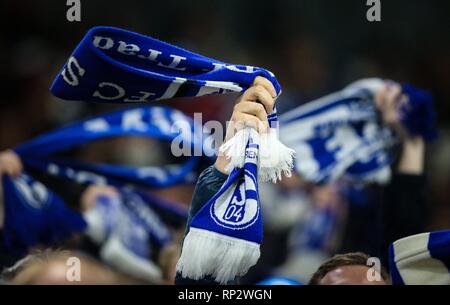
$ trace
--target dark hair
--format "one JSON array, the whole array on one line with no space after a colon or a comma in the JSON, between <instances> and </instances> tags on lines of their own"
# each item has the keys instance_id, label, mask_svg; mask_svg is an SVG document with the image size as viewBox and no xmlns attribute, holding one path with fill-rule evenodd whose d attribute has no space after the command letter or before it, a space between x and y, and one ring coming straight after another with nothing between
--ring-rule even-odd
<instances>
[{"instance_id":1,"label":"dark hair","mask_svg":"<svg viewBox=\"0 0 450 305\"><path fill-rule=\"evenodd\" d=\"M320 281L326 276L326 274L342 266L367 266L367 262L370 256L364 253L360 252L352 252L354 253L339 254L335 255L323 263L312 276L308 284L309 285L319 285ZM384 281L389 282L389 276L385 268L381 267L380 274Z\"/></svg>"}]
</instances>

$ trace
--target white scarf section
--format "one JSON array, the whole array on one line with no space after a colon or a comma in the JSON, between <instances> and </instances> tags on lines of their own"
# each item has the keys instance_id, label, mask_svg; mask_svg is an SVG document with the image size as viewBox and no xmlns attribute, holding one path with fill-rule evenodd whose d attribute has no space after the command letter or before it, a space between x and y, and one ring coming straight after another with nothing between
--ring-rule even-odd
<instances>
[{"instance_id":1,"label":"white scarf section","mask_svg":"<svg viewBox=\"0 0 450 305\"><path fill-rule=\"evenodd\" d=\"M260 144L258 157L258 180L262 182L271 182L275 183L282 178L282 173L287 177L291 177L294 161L295 151L282 143L278 137L278 128L271 127L267 133L259 134L259 142ZM249 139L250 133L249 127L237 132L232 138L227 141L220 147L219 151L225 155L229 161L226 170L229 174L234 168L243 168L245 160L245 149Z\"/></svg>"}]
</instances>

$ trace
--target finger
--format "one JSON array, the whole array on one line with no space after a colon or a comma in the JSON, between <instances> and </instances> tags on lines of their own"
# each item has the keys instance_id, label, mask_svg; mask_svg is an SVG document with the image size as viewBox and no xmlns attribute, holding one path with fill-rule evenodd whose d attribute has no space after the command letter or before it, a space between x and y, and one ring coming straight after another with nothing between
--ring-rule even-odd
<instances>
[{"instance_id":1,"label":"finger","mask_svg":"<svg viewBox=\"0 0 450 305\"><path fill-rule=\"evenodd\" d=\"M276 98L277 94L275 88L272 83L267 79L263 77L259 76L258 76L254 79L253 86L261 86L263 87L269 92L272 97L272 98Z\"/></svg>"},{"instance_id":2,"label":"finger","mask_svg":"<svg viewBox=\"0 0 450 305\"><path fill-rule=\"evenodd\" d=\"M17 168L18 175L22 173L23 171L23 166L22 162L18 162L18 170Z\"/></svg>"},{"instance_id":3,"label":"finger","mask_svg":"<svg viewBox=\"0 0 450 305\"><path fill-rule=\"evenodd\" d=\"M12 158L10 161L11 175L14 176L14 177L19 175L22 171L22 166L21 162L17 159L16 158Z\"/></svg>"},{"instance_id":4,"label":"finger","mask_svg":"<svg viewBox=\"0 0 450 305\"><path fill-rule=\"evenodd\" d=\"M15 177L19 175L20 173L20 169L18 165L14 163L12 163L11 165L10 163L9 170L9 175L13 177Z\"/></svg>"},{"instance_id":5,"label":"finger","mask_svg":"<svg viewBox=\"0 0 450 305\"><path fill-rule=\"evenodd\" d=\"M395 85L389 87L387 92L386 95L385 103L385 107L389 109L393 109L396 108L397 104L398 101L401 94L401 87L397 85Z\"/></svg>"},{"instance_id":6,"label":"finger","mask_svg":"<svg viewBox=\"0 0 450 305\"><path fill-rule=\"evenodd\" d=\"M238 112L245 113L251 115L256 116L262 121L267 121L267 114L265 109L263 105L259 103L245 101L235 105L234 109Z\"/></svg>"},{"instance_id":7,"label":"finger","mask_svg":"<svg viewBox=\"0 0 450 305\"><path fill-rule=\"evenodd\" d=\"M117 191L116 189L110 186L102 185L91 185L84 191L81 197L81 201L82 211L86 211L94 207L97 201L100 196L106 196L111 198L116 196L118 192Z\"/></svg>"},{"instance_id":8,"label":"finger","mask_svg":"<svg viewBox=\"0 0 450 305\"><path fill-rule=\"evenodd\" d=\"M13 153L12 156L17 169L17 173L20 174L23 170L23 164L20 158L17 154Z\"/></svg>"},{"instance_id":9,"label":"finger","mask_svg":"<svg viewBox=\"0 0 450 305\"><path fill-rule=\"evenodd\" d=\"M268 128L268 124L267 121L262 121L257 117L249 114L238 112L233 115L232 120L232 124L234 124L233 128L237 131L244 128L245 127L251 127L255 129L259 132L267 132Z\"/></svg>"},{"instance_id":10,"label":"finger","mask_svg":"<svg viewBox=\"0 0 450 305\"><path fill-rule=\"evenodd\" d=\"M253 86L245 91L242 97L241 101L246 101L261 102L264 106L268 115L270 113L273 111L273 107L275 102L274 99L266 89L262 86Z\"/></svg>"},{"instance_id":11,"label":"finger","mask_svg":"<svg viewBox=\"0 0 450 305\"><path fill-rule=\"evenodd\" d=\"M105 185L104 184L102 191L101 189L101 193L111 196L116 196L118 193L117 189L111 186Z\"/></svg>"},{"instance_id":12,"label":"finger","mask_svg":"<svg viewBox=\"0 0 450 305\"><path fill-rule=\"evenodd\" d=\"M384 108L386 96L386 94L388 90L388 86L386 85L385 85L376 93L375 98L375 104L378 109L378 110L382 111Z\"/></svg>"},{"instance_id":13,"label":"finger","mask_svg":"<svg viewBox=\"0 0 450 305\"><path fill-rule=\"evenodd\" d=\"M400 107L404 107L408 108L410 106L409 102L409 98L408 95L402 93L399 99L398 106Z\"/></svg>"},{"instance_id":14,"label":"finger","mask_svg":"<svg viewBox=\"0 0 450 305\"><path fill-rule=\"evenodd\" d=\"M23 168L23 166L19 156L14 152L11 150L10 150L3 152L1 155L0 162L7 173L12 176L17 176L22 172Z\"/></svg>"},{"instance_id":15,"label":"finger","mask_svg":"<svg viewBox=\"0 0 450 305\"><path fill-rule=\"evenodd\" d=\"M14 166L8 166L7 165L6 170L7 175L11 176L12 177L18 176L17 175L17 171Z\"/></svg>"},{"instance_id":16,"label":"finger","mask_svg":"<svg viewBox=\"0 0 450 305\"><path fill-rule=\"evenodd\" d=\"M3 170L2 171L9 176L16 176L17 170L15 165L11 162L5 158L3 161L3 165L2 166Z\"/></svg>"},{"instance_id":17,"label":"finger","mask_svg":"<svg viewBox=\"0 0 450 305\"><path fill-rule=\"evenodd\" d=\"M116 189L114 187L107 185L96 185L92 191L95 196L97 197L103 195L110 196L114 196L118 193Z\"/></svg>"}]
</instances>

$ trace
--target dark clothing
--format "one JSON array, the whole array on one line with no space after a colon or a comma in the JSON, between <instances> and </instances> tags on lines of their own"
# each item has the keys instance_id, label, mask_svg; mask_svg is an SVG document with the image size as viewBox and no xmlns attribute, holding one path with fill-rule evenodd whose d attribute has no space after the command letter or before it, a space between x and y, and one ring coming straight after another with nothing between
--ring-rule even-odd
<instances>
[{"instance_id":1,"label":"dark clothing","mask_svg":"<svg viewBox=\"0 0 450 305\"><path fill-rule=\"evenodd\" d=\"M424 232L425 228L425 212L426 208L424 195L425 179L423 175L414 175L395 173L392 178L390 184L386 186L373 186L370 191L371 203L363 206L350 204L350 209L341 247L338 252L343 253L348 252L363 251L373 256L379 257L387 266L388 247L391 243L400 238ZM216 170L214 166L210 166L202 172L197 182L193 197L186 230L186 235L189 231L189 226L194 215L215 195L226 180L228 176ZM213 285L218 284L209 277L199 280L186 279L177 274L175 283L186 285ZM236 284L235 281L229 284Z\"/></svg>"},{"instance_id":2,"label":"dark clothing","mask_svg":"<svg viewBox=\"0 0 450 305\"><path fill-rule=\"evenodd\" d=\"M392 179L391 183L384 189L381 198L381 223L382 225L381 258L383 262L387 263L389 245L398 239L425 232L426 213L425 194L425 177L422 175L400 174L395 174Z\"/></svg>"},{"instance_id":3,"label":"dark clothing","mask_svg":"<svg viewBox=\"0 0 450 305\"><path fill-rule=\"evenodd\" d=\"M218 171L214 165L205 169L198 178L196 186L194 192L187 222L186 230L185 235L189 232L190 224L192 219L201 208L217 193L226 180L228 176Z\"/></svg>"},{"instance_id":4,"label":"dark clothing","mask_svg":"<svg viewBox=\"0 0 450 305\"><path fill-rule=\"evenodd\" d=\"M185 237L189 231L192 219L199 210L217 193L226 180L228 176L218 171L214 166L210 166L203 171L199 177L194 192L190 209L186 228ZM181 274L177 273L175 281L175 284L180 285L218 285L218 283L216 282L209 276L199 280L194 280L182 277ZM234 281L228 284L237 284Z\"/></svg>"},{"instance_id":5,"label":"dark clothing","mask_svg":"<svg viewBox=\"0 0 450 305\"><path fill-rule=\"evenodd\" d=\"M379 257L386 266L387 264L389 244L401 238L424 232L426 219L425 215L426 209L424 194L425 186L425 179L423 175L418 175L394 173L390 182L387 186L380 186L376 185L372 186L367 189L368 196L371 198L370 202L363 205L350 202L346 226L343 236L342 244L337 252L342 253L361 251L373 256Z\"/></svg>"}]
</instances>

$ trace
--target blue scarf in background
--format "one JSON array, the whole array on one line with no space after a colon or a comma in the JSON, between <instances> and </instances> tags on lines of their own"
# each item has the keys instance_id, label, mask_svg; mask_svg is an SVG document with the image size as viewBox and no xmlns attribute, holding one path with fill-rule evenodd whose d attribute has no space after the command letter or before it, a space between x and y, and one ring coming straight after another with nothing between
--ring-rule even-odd
<instances>
[{"instance_id":1,"label":"blue scarf in background","mask_svg":"<svg viewBox=\"0 0 450 305\"><path fill-rule=\"evenodd\" d=\"M433 98L431 93L408 84L402 84L402 92L407 95L410 103L404 104L401 108L402 117L401 120L411 134L416 136L420 136L429 142L434 141L438 138L438 133L436 127L437 116L434 107Z\"/></svg>"},{"instance_id":2,"label":"blue scarf in background","mask_svg":"<svg viewBox=\"0 0 450 305\"><path fill-rule=\"evenodd\" d=\"M5 174L2 178L3 185L3 199L4 217L2 245L9 254L17 256L21 256L25 255L31 246L42 245L56 245L78 232L82 232L86 227L86 223L80 214L67 208L61 198L46 187L26 174L22 174L15 178L11 178Z\"/></svg>"},{"instance_id":3,"label":"blue scarf in background","mask_svg":"<svg viewBox=\"0 0 450 305\"><path fill-rule=\"evenodd\" d=\"M450 231L434 231L436 232L424 233L415 235L400 239L393 243L390 248L389 259L391 277L393 285L450 285Z\"/></svg>"},{"instance_id":4,"label":"blue scarf in background","mask_svg":"<svg viewBox=\"0 0 450 305\"><path fill-rule=\"evenodd\" d=\"M192 174L200 159L192 155L182 164L175 164L144 167L138 167L90 163L59 157L55 154L100 139L122 136L135 136L152 138L170 142L181 137L184 144L191 147L192 151L197 149L202 150L202 142L201 127L195 128L193 120L176 110L164 107L140 107L120 110L97 116L75 123L38 137L13 149L21 158L25 167L54 175L68 178L80 183L88 183L107 184L117 186L121 186L131 183L149 187L165 187L180 183L193 178ZM186 126L191 130L171 129L175 126Z\"/></svg>"},{"instance_id":5,"label":"blue scarf in background","mask_svg":"<svg viewBox=\"0 0 450 305\"><path fill-rule=\"evenodd\" d=\"M24 255L29 247L39 244L48 245L65 239L84 228L84 221L79 214L68 209L60 198L42 184L25 173L29 170L54 175L81 183L109 184L119 187L136 184L152 187L164 187L195 180L194 170L199 161L199 157L190 157L182 164L164 166L136 167L105 164L95 164L59 157L56 154L65 150L103 138L119 136L137 136L168 141L181 137L185 145L202 146L201 135L195 134L194 121L178 111L162 107L141 107L116 111L84 120L45 134L18 146L14 149L24 164L25 174L14 180L4 175L4 191L5 221L3 229L4 245L8 252ZM172 206L165 205L162 200L155 201L146 194L148 201L152 201L159 207L178 214L183 213ZM170 130L175 123L189 127L190 133L179 129Z\"/></svg>"},{"instance_id":6,"label":"blue scarf in background","mask_svg":"<svg viewBox=\"0 0 450 305\"><path fill-rule=\"evenodd\" d=\"M161 249L172 243L172 236L169 228L155 210L155 198L139 191L122 189L116 196L99 196L96 200L95 206L83 214L88 226L86 233L92 240L100 246L100 255L104 261L125 273L150 282L161 281L162 273L159 267L151 259L153 245ZM178 215L186 220L188 211L184 211ZM182 212L178 210L173 212Z\"/></svg>"},{"instance_id":7,"label":"blue scarf in background","mask_svg":"<svg viewBox=\"0 0 450 305\"><path fill-rule=\"evenodd\" d=\"M357 181L387 183L390 178L391 149L397 141L395 136L390 129L382 124L373 101L375 92L386 83L380 79L366 79L354 83L342 90L306 104L287 112L280 116L280 121L283 127L280 131L280 138L288 145L294 148L300 158L296 161L295 168L304 179L317 183L328 183L345 176ZM411 134L421 136L428 140L433 139L436 135L435 126L435 116L431 96L423 91L408 85L403 85L403 92L409 96L409 103L400 109L403 123Z\"/></svg>"},{"instance_id":8,"label":"blue scarf in background","mask_svg":"<svg viewBox=\"0 0 450 305\"><path fill-rule=\"evenodd\" d=\"M241 92L250 87L258 75L270 79L279 95L281 89L273 74L265 69L249 66L229 64L205 57L143 35L111 27L95 27L89 31L77 47L53 83L51 90L54 95L65 100L118 103L145 102L181 97L193 97L231 92ZM259 246L262 236L261 216L257 194L257 161L259 137L253 129L240 133L247 141L240 143L240 150L246 151L254 156L246 155L245 165L233 171L220 193L234 194L231 202L221 196L213 206L222 209L228 206L226 215L233 219L222 221L217 219L225 217L220 209L217 214L205 212L211 204L193 217L192 228L185 240L182 257L178 264L178 269L185 277L198 278L210 274L214 276L218 282L224 283L236 275L245 273L259 258ZM292 152L282 145L278 145L285 154L281 157L271 158L271 167L267 169L268 177L277 177L276 173L283 172L276 166L282 164L288 167L292 159ZM270 114L269 121L277 121L276 114ZM233 229L223 227L223 223L229 223ZM192 251L196 251L202 256L192 255ZM206 248L197 248L197 244L202 244ZM279 142L272 131L272 138Z\"/></svg>"}]
</instances>

